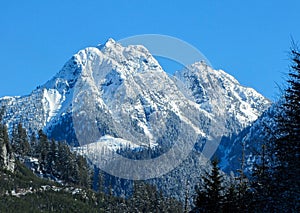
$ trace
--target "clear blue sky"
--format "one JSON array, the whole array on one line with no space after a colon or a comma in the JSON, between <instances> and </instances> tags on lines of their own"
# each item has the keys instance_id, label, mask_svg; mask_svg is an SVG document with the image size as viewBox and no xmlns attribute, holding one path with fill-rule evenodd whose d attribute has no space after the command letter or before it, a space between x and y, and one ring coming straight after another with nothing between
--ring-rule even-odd
<instances>
[{"instance_id":1,"label":"clear blue sky","mask_svg":"<svg viewBox=\"0 0 300 213\"><path fill-rule=\"evenodd\" d=\"M44 83L59 71L65 62L80 49L102 43L110 37L116 40L139 34L163 34L172 36L182 39L198 48L210 61L215 69L222 69L236 77L242 84L254 88L269 98L274 99L278 91L275 83L283 83L283 77L289 65L288 54L292 35L294 40L300 42L300 0L253 0L249 1L235 0L196 0L192 1L150 0L122 0L116 1L84 0L57 0L45 1L35 0L21 1L12 0L0 2L0 65L1 71L0 82L0 96L9 95L24 95L30 93L35 87Z\"/></svg>"}]
</instances>

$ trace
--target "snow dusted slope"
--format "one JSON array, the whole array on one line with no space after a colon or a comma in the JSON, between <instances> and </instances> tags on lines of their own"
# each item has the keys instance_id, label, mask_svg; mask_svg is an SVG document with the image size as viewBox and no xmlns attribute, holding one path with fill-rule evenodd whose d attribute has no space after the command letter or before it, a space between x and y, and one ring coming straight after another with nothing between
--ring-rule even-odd
<instances>
[{"instance_id":1,"label":"snow dusted slope","mask_svg":"<svg viewBox=\"0 0 300 213\"><path fill-rule=\"evenodd\" d=\"M260 116L270 105L270 101L257 92L253 89L242 86L236 79L222 70L215 70L208 66L203 62L198 62L193 64L186 69L175 73L176 79L180 79L179 83L184 85L182 86L187 89L192 101L194 101L204 110L211 114L215 117L220 119L232 125L225 126L226 130L232 133L248 126Z\"/></svg>"},{"instance_id":2,"label":"snow dusted slope","mask_svg":"<svg viewBox=\"0 0 300 213\"><path fill-rule=\"evenodd\" d=\"M168 147L181 142L183 150L189 141L196 145L184 162L174 170L160 178L154 179L150 181L168 194L184 199L185 182L196 182L202 170L208 169L199 156L199 151L203 150L205 145L221 143L217 152L222 161L223 167L230 171L231 161L237 161L236 153L241 151L236 142L232 142L235 135L241 134L245 128L250 128L251 124L271 105L268 100L251 88L244 87L233 77L221 70L214 70L201 61L191 65L186 69L176 72L174 76L169 76L145 47L136 45L124 47L110 38L105 44L84 49L75 54L53 78L33 91L30 95L18 97L6 97L0 98L0 105L5 106L4 119L10 129L18 122L22 122L29 131L36 131L42 128L49 136L59 140L67 140L70 144L85 145L78 149L91 155L97 151L97 147L104 145L109 149L115 151L128 145L135 149L139 147Z\"/></svg>"},{"instance_id":3,"label":"snow dusted slope","mask_svg":"<svg viewBox=\"0 0 300 213\"><path fill-rule=\"evenodd\" d=\"M234 171L236 168L236 164L233 168L229 165L233 165L231 161L233 154L231 150L236 150L236 144L232 147L235 136L241 133L243 129L251 126L253 122L257 120L261 114L269 108L272 103L253 89L240 85L236 79L225 72L221 70L215 70L208 66L203 62L198 62L185 69L175 73L175 79L179 79L178 82L182 88L187 90L186 94L204 110L208 112L214 118L219 125L214 131L221 131L223 136L217 151L217 154L221 161L221 166L229 172L231 167Z\"/></svg>"},{"instance_id":4,"label":"snow dusted slope","mask_svg":"<svg viewBox=\"0 0 300 213\"><path fill-rule=\"evenodd\" d=\"M226 172L233 171L237 171L237 169L240 169L240 159L242 159L242 155L243 143L245 148L245 172L249 174L252 172L253 163L257 160L258 153L262 153L262 149L263 145L266 145L268 141L275 140L272 137L273 133L275 135L277 127L276 126L275 118L279 115L280 111L279 107L282 103L282 98L278 102L274 103L250 126L246 128L236 136L226 148L226 155L224 155L223 160L224 164L222 169Z\"/></svg>"},{"instance_id":5,"label":"snow dusted slope","mask_svg":"<svg viewBox=\"0 0 300 213\"><path fill-rule=\"evenodd\" d=\"M99 132L92 135L86 142L95 142L102 138L109 137L111 146L115 146L121 139L143 146L153 146L176 143L179 133L198 143L208 141L213 137L218 138L225 137L230 138L233 134L237 134L254 121L269 107L270 102L251 88L243 87L231 76L221 70L214 70L202 62L198 62L183 70L176 72L173 78L164 72L159 64L145 47L137 45L125 47L110 38L105 44L84 49L75 54L53 78L27 96L0 98L0 104L6 107L4 118L10 129L18 122L22 122L27 129L33 131L44 129L50 136L60 140L66 140L70 143L78 144L78 138L75 131L91 133L84 125L73 122L74 115L85 116L80 114L85 108L96 106L94 113L94 122ZM230 144L223 143L220 151L223 156ZM113 138L117 138L113 144Z\"/></svg>"},{"instance_id":6,"label":"snow dusted slope","mask_svg":"<svg viewBox=\"0 0 300 213\"><path fill-rule=\"evenodd\" d=\"M102 45L97 48L88 48L79 52L79 62L82 66L82 74L77 80L77 90L74 97L73 108L73 118L81 115L82 111L93 112L97 125L98 133L93 132L89 132L85 129L86 125L80 123L81 121L85 121L86 114L79 120L79 125L75 125L77 132L87 132L83 140L88 140L88 142L96 142L101 136L109 135L122 138L144 146L156 146L165 134L168 122L172 124L172 120L178 120L183 121L185 125L192 126L195 130L196 136L203 133L198 126L200 122L207 120L207 116L202 113L193 102L186 99L178 89L171 78L163 71L158 63L144 47L140 46L135 46L123 47L110 39L105 45ZM97 110L93 111L93 106L96 106ZM88 136L93 136L93 138L88 138ZM173 139L169 137L169 142ZM85 94L83 91L89 91ZM91 110L85 110L90 107Z\"/></svg>"}]
</instances>

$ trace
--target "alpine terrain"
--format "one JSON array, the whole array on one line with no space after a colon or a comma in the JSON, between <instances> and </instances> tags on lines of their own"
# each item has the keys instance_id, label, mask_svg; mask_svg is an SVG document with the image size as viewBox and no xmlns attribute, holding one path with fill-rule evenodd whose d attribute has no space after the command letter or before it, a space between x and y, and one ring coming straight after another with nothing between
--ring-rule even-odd
<instances>
[{"instance_id":1,"label":"alpine terrain","mask_svg":"<svg viewBox=\"0 0 300 213\"><path fill-rule=\"evenodd\" d=\"M183 200L186 190L194 191L194 187L187 184L195 182L203 172L212 168L205 158L210 158L215 153L220 160L220 165L226 172L235 171L241 154L240 138L250 129L253 124L270 106L271 102L253 89L243 86L233 77L222 70L215 70L202 61L196 62L181 70L177 71L172 75L164 71L158 62L145 47L138 45L124 46L110 38L106 43L81 50L71 58L55 76L43 85L39 86L28 95L15 97L1 97L0 106L4 106L3 121L7 124L10 134L15 125L21 122L28 132L38 132L41 128L49 138L53 138L58 141L67 141L78 152L87 156L91 163L110 173L107 169L113 165L109 164L103 165L103 147L114 154L137 160L155 159L167 153L175 146L177 151L182 151L182 157L179 153L172 154L166 165L152 165L146 173L140 172L147 169L140 166L134 178L126 174L115 177L114 193L126 196L131 187L130 181L125 179L149 179L148 182L155 185L167 195ZM126 170L131 168L116 168ZM151 154L145 156L146 151ZM172 169L171 162L175 165Z\"/></svg>"}]
</instances>

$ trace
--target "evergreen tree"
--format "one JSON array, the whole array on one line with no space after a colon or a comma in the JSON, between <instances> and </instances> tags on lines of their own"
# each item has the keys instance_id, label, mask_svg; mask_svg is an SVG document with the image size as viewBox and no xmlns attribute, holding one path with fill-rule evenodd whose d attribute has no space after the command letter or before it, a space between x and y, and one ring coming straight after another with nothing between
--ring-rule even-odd
<instances>
[{"instance_id":1,"label":"evergreen tree","mask_svg":"<svg viewBox=\"0 0 300 213\"><path fill-rule=\"evenodd\" d=\"M102 202L104 198L105 189L104 180L104 174L99 168L99 171L97 179L97 185L99 200Z\"/></svg>"},{"instance_id":2,"label":"evergreen tree","mask_svg":"<svg viewBox=\"0 0 300 213\"><path fill-rule=\"evenodd\" d=\"M58 156L59 162L57 166L57 169L59 173L61 179L66 182L71 183L76 183L76 178L75 180L76 175L76 171L78 171L78 168L76 168L76 158L75 154L72 153L69 147L66 143L67 142L60 142L58 145Z\"/></svg>"},{"instance_id":3,"label":"evergreen tree","mask_svg":"<svg viewBox=\"0 0 300 213\"><path fill-rule=\"evenodd\" d=\"M83 156L79 155L77 155L76 158L76 163L78 168L77 181L79 185L84 187L86 188L90 188L91 184L91 179L90 170L86 160Z\"/></svg>"},{"instance_id":4,"label":"evergreen tree","mask_svg":"<svg viewBox=\"0 0 300 213\"><path fill-rule=\"evenodd\" d=\"M272 187L273 183L271 162L272 156L271 158L272 153L268 153L271 148L266 141L265 143L263 143L259 152L256 157L257 158L253 166L252 173L251 187L254 192L253 199L252 198L251 208L258 210L272 211L273 212L274 211L273 206L272 199L273 195L272 194L273 190Z\"/></svg>"},{"instance_id":5,"label":"evergreen tree","mask_svg":"<svg viewBox=\"0 0 300 213\"><path fill-rule=\"evenodd\" d=\"M212 162L212 170L210 173L206 172L204 176L203 174L204 186L201 188L196 188L196 193L197 193L195 201L196 210L194 211L207 212L219 212L223 208L224 202L224 186L222 186L222 182L223 178L220 172L220 170L218 166L218 160L214 159Z\"/></svg>"},{"instance_id":6,"label":"evergreen tree","mask_svg":"<svg viewBox=\"0 0 300 213\"><path fill-rule=\"evenodd\" d=\"M285 102L278 109L282 112L276 117L277 129L277 137L275 141L274 151L276 159L274 170L274 175L276 184L274 188L275 201L279 210L284 209L294 211L300 211L300 138L300 53L295 46L291 51L292 65L289 74L288 85L283 97Z\"/></svg>"},{"instance_id":7,"label":"evergreen tree","mask_svg":"<svg viewBox=\"0 0 300 213\"><path fill-rule=\"evenodd\" d=\"M20 154L21 153L21 149L20 144L21 143L18 133L18 129L16 125L13 126L12 134L12 138L11 142L13 151L17 154Z\"/></svg>"},{"instance_id":8,"label":"evergreen tree","mask_svg":"<svg viewBox=\"0 0 300 213\"><path fill-rule=\"evenodd\" d=\"M180 203L174 199L169 198L165 198L162 194L162 192L159 192L156 188L156 187L146 183L143 181L134 181L134 191L132 197L128 200L129 206L129 211L127 212L173 212L181 212L183 211L183 207L181 203Z\"/></svg>"},{"instance_id":9,"label":"evergreen tree","mask_svg":"<svg viewBox=\"0 0 300 213\"><path fill-rule=\"evenodd\" d=\"M12 146L14 151L17 155L24 156L28 154L30 149L30 146L28 140L27 132L26 130L20 122L17 126L14 126L12 137Z\"/></svg>"},{"instance_id":10,"label":"evergreen tree","mask_svg":"<svg viewBox=\"0 0 300 213\"><path fill-rule=\"evenodd\" d=\"M26 130L21 123L19 123L18 128L18 133L20 138L21 144L21 153L23 156L28 155L30 149L30 145L28 139L27 131Z\"/></svg>"},{"instance_id":11,"label":"evergreen tree","mask_svg":"<svg viewBox=\"0 0 300 213\"><path fill-rule=\"evenodd\" d=\"M236 179L237 180L235 188L236 190L235 200L233 202L237 208L238 211L242 211L249 208L250 202L252 198L252 194L250 190L250 185L248 179L245 174L245 155L246 147L244 142L242 142L242 156L240 160L240 169L237 170L238 174L239 174Z\"/></svg>"},{"instance_id":12,"label":"evergreen tree","mask_svg":"<svg viewBox=\"0 0 300 213\"><path fill-rule=\"evenodd\" d=\"M30 136L30 150L28 154L30 155L28 156L37 157L37 152L36 154L37 148L37 140L36 133L33 131Z\"/></svg>"},{"instance_id":13,"label":"evergreen tree","mask_svg":"<svg viewBox=\"0 0 300 213\"><path fill-rule=\"evenodd\" d=\"M36 149L37 154L41 167L42 172L45 173L47 172L47 159L49 151L49 144L47 136L44 134L42 130L39 130L38 135L38 140L37 151Z\"/></svg>"},{"instance_id":14,"label":"evergreen tree","mask_svg":"<svg viewBox=\"0 0 300 213\"><path fill-rule=\"evenodd\" d=\"M240 210L239 198L238 193L237 185L235 181L232 181L229 186L226 190L225 198L224 203L223 211L226 212L239 212Z\"/></svg>"},{"instance_id":15,"label":"evergreen tree","mask_svg":"<svg viewBox=\"0 0 300 213\"><path fill-rule=\"evenodd\" d=\"M65 171L66 169L67 157L68 152L66 148L67 148L65 142L59 142L58 145L58 154L57 152L58 157L58 161L56 166L58 175L58 178L62 179L66 178L67 174L66 176L67 171Z\"/></svg>"},{"instance_id":16,"label":"evergreen tree","mask_svg":"<svg viewBox=\"0 0 300 213\"><path fill-rule=\"evenodd\" d=\"M52 139L50 145L49 150L47 154L46 161L46 171L47 173L53 175L51 176L56 176L56 164L58 159L57 158L57 148L56 143L54 139Z\"/></svg>"}]
</instances>

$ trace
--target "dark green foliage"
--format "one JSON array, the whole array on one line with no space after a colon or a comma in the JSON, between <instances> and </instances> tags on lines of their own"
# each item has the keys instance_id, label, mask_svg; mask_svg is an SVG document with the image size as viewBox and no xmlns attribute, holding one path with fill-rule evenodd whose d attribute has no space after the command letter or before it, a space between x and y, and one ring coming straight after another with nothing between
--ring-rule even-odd
<instances>
[{"instance_id":1,"label":"dark green foliage","mask_svg":"<svg viewBox=\"0 0 300 213\"><path fill-rule=\"evenodd\" d=\"M16 169L15 173L4 171L0 172L0 212L42 212L40 211L49 212L99 212L96 203L95 195L91 196L92 192L87 191L84 193L75 195L65 191L63 187L54 182L39 178L21 163L17 160L16 165ZM19 192L23 190L29 190L37 192L33 193L28 193L19 197L13 196L10 194L12 191ZM55 191L51 190L45 191L41 190L42 186L46 186L60 188L62 191ZM85 193L87 197L86 199Z\"/></svg>"},{"instance_id":2,"label":"dark green foliage","mask_svg":"<svg viewBox=\"0 0 300 213\"><path fill-rule=\"evenodd\" d=\"M207 201L209 206L216 207L214 208L219 209L221 207L221 203L218 203L223 199L222 190L225 188L221 185L222 181L222 176L219 169L217 160L213 160L212 163L213 168L212 169L211 173L206 176L208 177L204 177L204 179L206 187L207 196L208 200Z\"/></svg>"},{"instance_id":3,"label":"dark green foliage","mask_svg":"<svg viewBox=\"0 0 300 213\"><path fill-rule=\"evenodd\" d=\"M196 195L194 199L194 203L195 207L191 212L213 212L211 213L220 212L253 212L250 206L252 199L252 193L246 177L242 171L243 166L242 165L238 177L234 177L232 181L225 180L218 166L218 160L212 160L212 168L210 172L206 172L202 177L203 181L201 185L196 187ZM243 165L243 159L240 164Z\"/></svg>"},{"instance_id":4,"label":"dark green foliage","mask_svg":"<svg viewBox=\"0 0 300 213\"><path fill-rule=\"evenodd\" d=\"M59 160L57 157L58 155L57 145L55 141L52 139L50 143L49 150L47 154L46 167L46 172L51 175L56 176L56 165Z\"/></svg>"},{"instance_id":5,"label":"dark green foliage","mask_svg":"<svg viewBox=\"0 0 300 213\"><path fill-rule=\"evenodd\" d=\"M240 197L238 192L239 190L237 184L234 183L236 182L232 182L226 190L226 195L224 200L224 204L223 209L222 207L223 212L237 212L241 211L241 206L239 202Z\"/></svg>"},{"instance_id":6,"label":"dark green foliage","mask_svg":"<svg viewBox=\"0 0 300 213\"><path fill-rule=\"evenodd\" d=\"M37 157L37 153L35 152L37 149L37 144L38 146L36 134L35 132L32 132L30 136L30 141L29 139L30 143L30 149L28 155L33 157Z\"/></svg>"},{"instance_id":7,"label":"dark green foliage","mask_svg":"<svg viewBox=\"0 0 300 213\"><path fill-rule=\"evenodd\" d=\"M60 142L58 148L58 158L60 161L58 165L57 166L57 170L59 171L60 175L60 179L61 179L67 182L74 183L75 183L75 162L76 158L75 154L72 153L70 149L66 143Z\"/></svg>"},{"instance_id":8,"label":"dark green foliage","mask_svg":"<svg viewBox=\"0 0 300 213\"><path fill-rule=\"evenodd\" d=\"M76 158L76 168L77 168L75 176L76 184L86 188L90 188L91 186L91 172L88 164L87 163L86 159L82 156L81 155L77 155Z\"/></svg>"},{"instance_id":9,"label":"dark green foliage","mask_svg":"<svg viewBox=\"0 0 300 213\"><path fill-rule=\"evenodd\" d=\"M13 150L17 155L19 155L23 156L28 154L30 149L30 144L29 146L28 138L26 130L20 122L16 127L15 125L13 131L12 136L12 140L11 142Z\"/></svg>"},{"instance_id":10,"label":"dark green foliage","mask_svg":"<svg viewBox=\"0 0 300 213\"><path fill-rule=\"evenodd\" d=\"M0 169L0 212L173 212L182 212L182 204L174 199L164 197L161 192L158 192L154 186L141 182L135 182L133 196L124 198L118 197L114 197L113 186L115 179L110 179L110 184L106 184L102 171L99 180L99 193L91 191L91 171L86 159L84 157L73 152L67 143L63 142L50 141L44 133L40 130L37 138L34 132L31 135L29 144L27 133L21 124L14 128L11 142L13 145L13 149L11 148L6 126L0 122L0 154L3 152L3 147L8 150L7 155L17 155L14 172L10 172L5 169ZM37 176L21 162L25 162L37 157L39 168L32 168L41 178ZM4 160L3 155L0 155L0 162L2 166ZM14 193L24 192L26 194L15 195ZM63 185L56 183L57 180L62 181ZM110 192L107 194L103 191ZM144 152L148 155L150 153Z\"/></svg>"},{"instance_id":11,"label":"dark green foliage","mask_svg":"<svg viewBox=\"0 0 300 213\"><path fill-rule=\"evenodd\" d=\"M277 106L277 114L275 118L276 125L271 129L265 129L269 139L263 142L256 156L256 161L253 167L251 183L251 188L253 196L248 199L251 200L250 208L256 212L300 212L300 123L300 54L297 48L295 46L291 52L292 65L289 74L289 78L287 82L287 87L284 92L282 101Z\"/></svg>"},{"instance_id":12,"label":"dark green foliage","mask_svg":"<svg viewBox=\"0 0 300 213\"><path fill-rule=\"evenodd\" d=\"M300 133L300 53L295 46L291 51L292 65L289 74L288 85L284 95L284 102L278 109L282 112L276 117L277 129L276 138L274 142L274 153L276 158L274 163L274 176L276 184L273 188L274 192L274 199L277 205L276 205L278 209L284 208L293 211L300 210Z\"/></svg>"},{"instance_id":13,"label":"dark green foliage","mask_svg":"<svg viewBox=\"0 0 300 213\"><path fill-rule=\"evenodd\" d=\"M91 188L91 171L86 159L76 153L71 151L70 147L64 142L57 142L53 140L49 141L46 135L41 131L39 131L39 138L38 143L34 152L39 160L41 169L43 174L47 177L54 179L58 179L66 183L74 184L78 185L82 187Z\"/></svg>"},{"instance_id":14,"label":"dark green foliage","mask_svg":"<svg viewBox=\"0 0 300 213\"><path fill-rule=\"evenodd\" d=\"M4 196L5 193L14 190L21 188L28 188L32 187L32 189L37 189L41 187L42 185L49 184L49 182L43 179L39 178L35 175L27 168L21 163L18 161L16 161L16 168L14 173L5 170L0 171L0 197Z\"/></svg>"},{"instance_id":15,"label":"dark green foliage","mask_svg":"<svg viewBox=\"0 0 300 213\"><path fill-rule=\"evenodd\" d=\"M146 182L140 181L134 181L134 191L132 197L126 202L130 204L129 207L130 207L128 212L175 212L182 212L183 208L182 204L174 199L164 197L161 192L157 191L156 187L145 183Z\"/></svg>"},{"instance_id":16,"label":"dark green foliage","mask_svg":"<svg viewBox=\"0 0 300 213\"><path fill-rule=\"evenodd\" d=\"M256 212L251 208L251 204L253 200L253 194L250 187L248 180L248 179L242 176L239 176L233 181L225 188L224 193L225 194L222 208L222 212Z\"/></svg>"},{"instance_id":17,"label":"dark green foliage","mask_svg":"<svg viewBox=\"0 0 300 213\"><path fill-rule=\"evenodd\" d=\"M49 144L47 136L40 130L38 133L38 143L36 152L39 160L41 169L43 173L46 173L47 171L47 162L49 154Z\"/></svg>"},{"instance_id":18,"label":"dark green foliage","mask_svg":"<svg viewBox=\"0 0 300 213\"><path fill-rule=\"evenodd\" d=\"M174 199L164 198L161 193L157 192L156 188L142 182L136 183L134 193L132 197L126 199L105 194L101 192L96 193L88 189L77 188L79 186L63 186L57 183L43 179L37 177L27 168L21 163L17 161L16 173L4 172L0 172L0 212L173 212L171 213L182 212L182 207L180 203ZM13 196L9 193L13 191L18 192L31 190L32 192L25 195L20 195L20 197ZM40 190L46 186L48 190ZM76 194L72 192L77 191Z\"/></svg>"},{"instance_id":19,"label":"dark green foliage","mask_svg":"<svg viewBox=\"0 0 300 213\"><path fill-rule=\"evenodd\" d=\"M223 203L225 198L223 193L224 187L222 184L223 178L220 172L220 170L218 166L218 162L216 159L212 161L212 171L210 172L206 172L202 177L203 181L204 179L204 183L201 187L196 187L196 192L197 194L195 200L195 206L197 211L202 212L217 212L223 208Z\"/></svg>"},{"instance_id":20,"label":"dark green foliage","mask_svg":"<svg viewBox=\"0 0 300 213\"><path fill-rule=\"evenodd\" d=\"M254 163L252 172L251 187L253 191L253 196L251 204L251 208L255 209L256 211L260 210L269 211L273 211L273 205L274 189L273 191L274 180L272 176L273 171L271 163L272 161L272 153L270 152L271 148L270 143L266 142L266 143L262 144L261 148L257 156L256 162Z\"/></svg>"},{"instance_id":21,"label":"dark green foliage","mask_svg":"<svg viewBox=\"0 0 300 213\"><path fill-rule=\"evenodd\" d=\"M47 192L39 192L32 194L28 194L20 198L7 196L8 197L3 197L0 203L0 211L3 212L21 212L19 213L28 212L77 212L105 212L100 210L99 210L95 204L92 204L83 200L76 199L75 197L68 193L64 192L58 192L51 191Z\"/></svg>"},{"instance_id":22,"label":"dark green foliage","mask_svg":"<svg viewBox=\"0 0 300 213\"><path fill-rule=\"evenodd\" d=\"M235 189L236 195L232 196L231 192L232 192L230 188L228 192L229 194L228 198L229 197L233 198L233 200L227 200L228 203L232 205L232 204L234 205L230 207L236 208L237 211L241 211L245 209L248 209L251 202L252 194L250 190L250 185L248 179L245 174L245 152L246 150L245 143L242 143L242 156L240 160L240 169L237 170L238 174L237 178L236 176Z\"/></svg>"}]
</instances>

